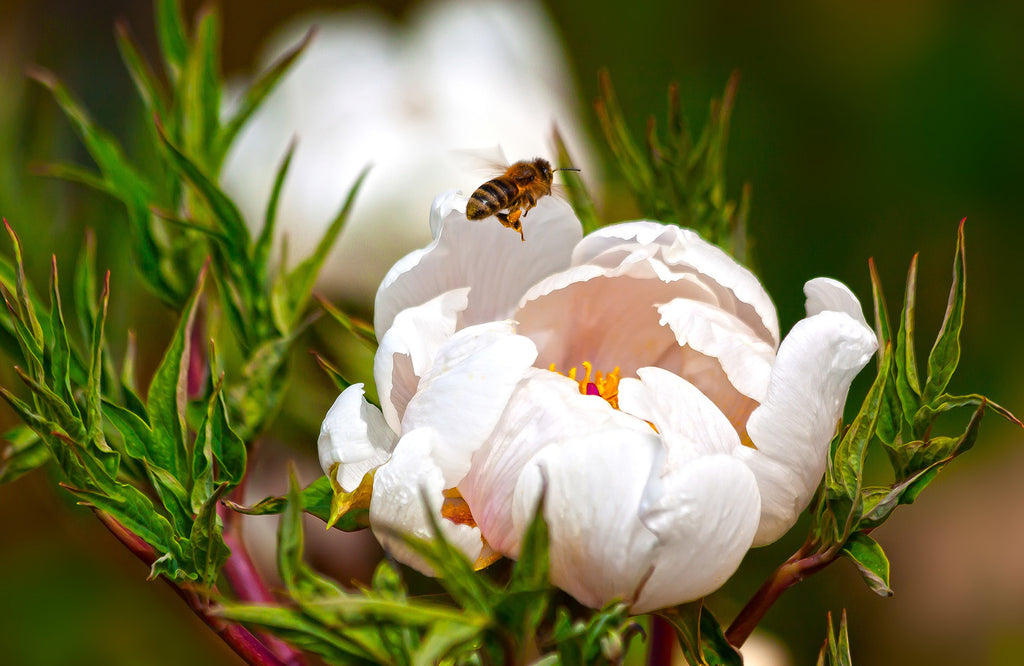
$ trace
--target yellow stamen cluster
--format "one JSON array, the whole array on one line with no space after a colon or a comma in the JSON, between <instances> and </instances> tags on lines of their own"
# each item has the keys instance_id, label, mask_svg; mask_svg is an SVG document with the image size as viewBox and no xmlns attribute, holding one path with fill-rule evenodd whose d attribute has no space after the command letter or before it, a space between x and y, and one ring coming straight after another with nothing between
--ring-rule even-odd
<instances>
[{"instance_id":1,"label":"yellow stamen cluster","mask_svg":"<svg viewBox=\"0 0 1024 666\"><path fill-rule=\"evenodd\" d=\"M598 395L607 401L613 408L618 409L618 388L620 377L620 369L617 365L609 374L594 370L591 362L583 361L582 366L586 375L581 379L577 379L577 367L573 367L563 375L578 382L580 393L587 395ZM560 374L553 362L549 367L550 371Z\"/></svg>"}]
</instances>

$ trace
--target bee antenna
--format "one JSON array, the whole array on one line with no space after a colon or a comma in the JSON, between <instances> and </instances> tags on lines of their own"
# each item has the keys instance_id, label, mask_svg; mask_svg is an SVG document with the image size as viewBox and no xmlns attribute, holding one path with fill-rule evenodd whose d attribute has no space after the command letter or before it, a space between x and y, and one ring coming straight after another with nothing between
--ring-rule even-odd
<instances>
[{"instance_id":1,"label":"bee antenna","mask_svg":"<svg viewBox=\"0 0 1024 666\"><path fill-rule=\"evenodd\" d=\"M579 172L582 170L578 168L571 168L563 167L561 168L557 168L553 170L556 171L570 171Z\"/></svg>"}]
</instances>

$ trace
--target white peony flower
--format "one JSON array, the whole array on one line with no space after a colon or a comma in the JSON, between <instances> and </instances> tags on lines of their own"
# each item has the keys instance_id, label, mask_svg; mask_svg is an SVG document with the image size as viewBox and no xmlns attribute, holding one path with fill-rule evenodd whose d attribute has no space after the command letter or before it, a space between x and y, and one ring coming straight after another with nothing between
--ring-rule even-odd
<instances>
[{"instance_id":1,"label":"white peony flower","mask_svg":"<svg viewBox=\"0 0 1024 666\"><path fill-rule=\"evenodd\" d=\"M376 296L375 325L380 342L374 370L382 412L364 402L361 386L345 390L327 415L319 441L321 462L349 492L376 468L369 518L380 540L400 560L429 573L429 568L394 536L395 530L431 537L427 509L438 515L446 536L481 567L498 555L515 556L544 486L553 582L592 608L622 597L639 613L700 598L726 582L751 546L770 543L787 531L808 503L824 472L829 442L838 424L850 383L877 348L854 294L835 280L819 278L806 283L807 314L781 342L774 305L754 275L691 231L644 220L606 227L584 238L578 221L566 203L548 196L524 220L525 243L494 220L466 221L464 197L448 193L437 198L431 218L432 244L401 259L387 274Z\"/></svg>"},{"instance_id":2,"label":"white peony flower","mask_svg":"<svg viewBox=\"0 0 1024 666\"><path fill-rule=\"evenodd\" d=\"M261 226L276 170L293 136L299 141L278 207L279 232L287 234L290 256L300 258L311 252L337 211L360 170L373 163L342 236L323 269L320 285L341 297L369 304L386 267L412 249L429 241L424 226L409 221L422 219L436 193L456 183L468 192L492 175L465 168L451 148L477 150L501 146L512 160L552 156L549 141L553 124L557 123L577 164L592 183L598 180L587 138L580 130L579 100L563 48L543 8L537 2L461 2L453 1L420 4L401 25L372 8L308 16L290 25L273 39L263 60L268 64L297 42L312 24L319 28L314 40L237 138L225 164L221 182L254 229Z\"/></svg>"}]
</instances>

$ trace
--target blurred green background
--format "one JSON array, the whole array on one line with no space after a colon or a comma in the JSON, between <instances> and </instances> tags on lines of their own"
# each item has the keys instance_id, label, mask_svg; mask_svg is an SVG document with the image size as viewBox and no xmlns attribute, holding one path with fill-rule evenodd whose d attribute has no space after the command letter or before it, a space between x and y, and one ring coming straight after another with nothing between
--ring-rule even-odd
<instances>
[{"instance_id":1,"label":"blurred green background","mask_svg":"<svg viewBox=\"0 0 1024 666\"><path fill-rule=\"evenodd\" d=\"M743 74L732 124L728 169L732 195L747 181L754 187L750 223L759 273L778 307L784 331L803 314L802 282L817 275L836 277L869 302L867 259L874 256L893 309L897 307L909 258L920 250L919 344L928 345L945 306L957 222L967 217L968 301L961 369L950 390L981 393L1024 413L1024 356L1019 345L1024 317L1020 203L1024 173L1023 4L913 0L892 2L700 3L547 2L587 105L597 95L597 68L608 67L631 125L639 132L648 113L663 114L666 84L678 80L689 117L699 125L733 68ZM854 660L862 664L1017 664L1024 645L1024 455L1021 432L990 415L978 446L944 473L915 506L902 509L876 535L892 559L893 599L876 598L843 561L786 593L761 626L790 646L794 664L811 663L824 635L825 612L848 608ZM153 365L174 319L132 281L118 206L94 192L32 176L30 163L58 159L89 162L52 100L22 75L25 64L36 62L58 73L104 126L131 147L142 126L141 110L114 46L113 21L125 17L151 57L156 51L148 1L0 0L0 211L22 235L36 284L44 284L50 252L71 266L87 226L97 230L101 266L111 266L115 288L109 330L136 329L143 344L141 366ZM146 572L92 518L54 491L46 472L36 472L0 490L0 662L14 664L132 664L233 663L233 658L162 584L144 582ZM223 0L225 73L249 74L260 46L282 21L310 7L345 6L342 2ZM797 548L804 532L800 525L784 540L753 554L712 605L726 622L771 569ZM607 155L605 213L609 220L636 214ZM290 436L295 456L315 456L315 426L329 397ZM411 3L392 1L379 5L401 22ZM0 367L0 382L13 387L16 379L5 361ZM595 144L601 146L595 117L586 115ZM190 17L201 3L185 2Z\"/></svg>"}]
</instances>

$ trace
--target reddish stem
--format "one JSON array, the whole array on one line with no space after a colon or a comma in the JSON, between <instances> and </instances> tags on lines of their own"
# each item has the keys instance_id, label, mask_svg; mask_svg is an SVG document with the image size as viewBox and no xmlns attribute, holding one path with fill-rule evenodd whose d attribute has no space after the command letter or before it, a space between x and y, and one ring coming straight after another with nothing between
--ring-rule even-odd
<instances>
[{"instance_id":1,"label":"reddish stem","mask_svg":"<svg viewBox=\"0 0 1024 666\"><path fill-rule=\"evenodd\" d=\"M647 666L671 666L674 649L677 643L676 632L670 623L665 619L654 614L651 618L651 633L647 657Z\"/></svg>"},{"instance_id":2,"label":"reddish stem","mask_svg":"<svg viewBox=\"0 0 1024 666\"><path fill-rule=\"evenodd\" d=\"M165 577L165 580L186 603L193 612L198 616L230 647L251 666L288 666L287 662L283 661L251 633L241 625L228 622L212 614L215 607L202 599L192 591L178 586ZM147 566L151 566L157 560L157 554L153 547L110 515L98 509L94 509L95 514L111 533Z\"/></svg>"},{"instance_id":3,"label":"reddish stem","mask_svg":"<svg viewBox=\"0 0 1024 666\"><path fill-rule=\"evenodd\" d=\"M744 643L772 605L776 602L784 591L810 575L819 571L835 560L839 553L838 547L820 552L812 552L815 544L805 543L803 547L778 568L773 573L757 591L736 617L725 633L726 639L737 649Z\"/></svg>"}]
</instances>

